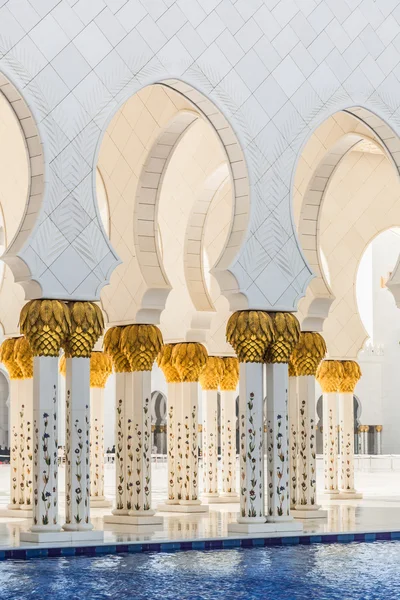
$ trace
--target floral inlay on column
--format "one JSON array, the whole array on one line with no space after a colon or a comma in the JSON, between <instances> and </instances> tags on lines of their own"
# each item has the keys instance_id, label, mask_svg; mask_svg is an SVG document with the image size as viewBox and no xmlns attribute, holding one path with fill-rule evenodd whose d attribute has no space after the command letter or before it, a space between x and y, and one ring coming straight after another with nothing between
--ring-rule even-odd
<instances>
[{"instance_id":1,"label":"floral inlay on column","mask_svg":"<svg viewBox=\"0 0 400 600\"><path fill-rule=\"evenodd\" d=\"M274 341L276 332L274 321L269 314L263 311L253 311L239 311L233 314L228 321L226 334L227 340L233 347L241 364L239 412L240 418L240 516L237 523L265 523L264 486L263 467L264 463L263 446L263 432L264 426L263 411L262 366L265 360L265 355L268 349Z\"/></svg>"},{"instance_id":2,"label":"floral inlay on column","mask_svg":"<svg viewBox=\"0 0 400 600\"><path fill-rule=\"evenodd\" d=\"M232 496L237 497L236 482L236 390L239 379L239 360L235 357L223 357L224 368L224 372L220 382L221 398L221 428L222 472L222 495Z\"/></svg>"},{"instance_id":3,"label":"floral inlay on column","mask_svg":"<svg viewBox=\"0 0 400 600\"><path fill-rule=\"evenodd\" d=\"M182 472L182 462L183 456L181 444L180 400L180 396L177 397L177 386L180 382L180 378L178 373L172 362L172 358L173 344L164 344L157 358L157 364L163 371L168 387L168 402L167 445L168 477L168 503L177 503L181 498Z\"/></svg>"},{"instance_id":4,"label":"floral inlay on column","mask_svg":"<svg viewBox=\"0 0 400 600\"><path fill-rule=\"evenodd\" d=\"M315 379L318 368L326 353L326 345L322 336L316 332L302 332L291 357L291 362L297 378L298 392L298 411L297 421L299 425L298 438L297 477L297 486L296 509L306 510L317 509L316 502L316 466L315 443Z\"/></svg>"},{"instance_id":5,"label":"floral inlay on column","mask_svg":"<svg viewBox=\"0 0 400 600\"><path fill-rule=\"evenodd\" d=\"M120 326L116 326L107 330L104 337L104 351L112 360L116 381L116 406L115 429L115 444L116 448L115 457L115 472L116 504L112 514L128 514L127 485L126 481L127 477L127 443L125 443L125 430L128 425L126 422L126 378L131 371L131 367L128 359L121 349L121 335L124 328Z\"/></svg>"},{"instance_id":6,"label":"floral inlay on column","mask_svg":"<svg viewBox=\"0 0 400 600\"><path fill-rule=\"evenodd\" d=\"M154 516L154 512L151 508L151 429L150 408L151 386L151 372L154 361L162 347L162 336L160 331L155 325L131 325L123 328L120 339L120 349L129 361L131 384L132 388L129 398L125 397L125 412L127 423L125 444L127 504L129 515L137 518Z\"/></svg>"},{"instance_id":7,"label":"floral inlay on column","mask_svg":"<svg viewBox=\"0 0 400 600\"><path fill-rule=\"evenodd\" d=\"M61 347L65 342L71 330L71 321L69 311L65 303L57 300L32 300L23 307L20 317L20 328L29 343L34 359L34 367L33 372L37 387L33 399L33 452L32 479L34 487L33 494L33 518L34 524L30 531L36 533L59 531L60 527L58 521L58 447L57 424L57 362Z\"/></svg>"},{"instance_id":8,"label":"floral inlay on column","mask_svg":"<svg viewBox=\"0 0 400 600\"><path fill-rule=\"evenodd\" d=\"M0 350L0 360L6 367L11 380L10 392L10 500L9 509L19 509L20 505L24 503L24 495L21 491L21 486L24 487L23 480L24 475L22 462L23 454L23 449L20 444L20 433L22 425L21 412L20 387L19 382L24 377L22 371L15 358L15 345L18 338L10 338L3 341Z\"/></svg>"},{"instance_id":9,"label":"floral inlay on column","mask_svg":"<svg viewBox=\"0 0 400 600\"><path fill-rule=\"evenodd\" d=\"M323 360L320 364L316 373L316 377L322 389L323 395L323 410L324 414L323 431L324 465L324 482L325 492L334 493L338 493L338 470L337 465L338 455L337 441L336 400L339 383L343 372L343 367L340 361L332 360Z\"/></svg>"},{"instance_id":10,"label":"floral inlay on column","mask_svg":"<svg viewBox=\"0 0 400 600\"><path fill-rule=\"evenodd\" d=\"M20 443L22 479L20 504L23 509L31 509L33 498L32 463L33 457L32 446L33 396L33 354L27 339L23 336L16 339L14 349L14 357L16 362L20 368L23 375L23 380L21 383L22 401L20 415L21 422L20 425L21 430Z\"/></svg>"},{"instance_id":11,"label":"floral inlay on column","mask_svg":"<svg viewBox=\"0 0 400 600\"><path fill-rule=\"evenodd\" d=\"M343 372L338 386L339 398L340 427L341 461L341 470L340 493L355 495L354 474L354 427L353 404L353 396L355 387L361 376L361 371L357 362L350 360L341 361Z\"/></svg>"},{"instance_id":12,"label":"floral inlay on column","mask_svg":"<svg viewBox=\"0 0 400 600\"><path fill-rule=\"evenodd\" d=\"M288 421L288 366L292 353L300 338L300 328L298 320L292 313L271 313L276 332L274 342L270 345L265 354L265 361L267 365L267 412L269 425L267 435L269 454L268 485L270 493L268 512L268 521L290 520L290 492L291 494L289 451L290 443Z\"/></svg>"},{"instance_id":13,"label":"floral inlay on column","mask_svg":"<svg viewBox=\"0 0 400 600\"><path fill-rule=\"evenodd\" d=\"M198 406L198 383L201 371L205 367L207 360L207 352L204 346L198 343L180 343L173 346L171 358L171 364L175 368L182 383L182 430L181 434L182 440L182 497L179 502L183 504L200 504L198 497L198 418L197 414Z\"/></svg>"},{"instance_id":14,"label":"floral inlay on column","mask_svg":"<svg viewBox=\"0 0 400 600\"><path fill-rule=\"evenodd\" d=\"M212 356L207 358L207 361L200 374L199 381L203 391L202 397L203 399L203 468L203 494L207 497L213 497L218 496L218 450L217 446L218 430L217 416L218 408L218 388L224 373L224 363L222 358Z\"/></svg>"},{"instance_id":15,"label":"floral inlay on column","mask_svg":"<svg viewBox=\"0 0 400 600\"><path fill-rule=\"evenodd\" d=\"M69 400L68 406L69 418L67 467L66 472L66 488L70 497L70 501L66 507L66 511L64 529L71 531L80 531L89 530L94 527L90 522L90 377L90 363L92 348L104 330L104 322L102 312L99 306L90 302L72 302L68 304L71 322L71 331L64 345L66 361L66 396Z\"/></svg>"}]
</instances>

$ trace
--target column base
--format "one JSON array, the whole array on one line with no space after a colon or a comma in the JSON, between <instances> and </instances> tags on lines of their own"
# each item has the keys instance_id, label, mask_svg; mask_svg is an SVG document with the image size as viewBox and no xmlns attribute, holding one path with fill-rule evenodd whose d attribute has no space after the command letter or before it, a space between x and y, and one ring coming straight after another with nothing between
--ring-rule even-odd
<instances>
[{"instance_id":1,"label":"column base","mask_svg":"<svg viewBox=\"0 0 400 600\"><path fill-rule=\"evenodd\" d=\"M17 518L22 519L33 518L33 513L32 509L28 510L17 509L13 509L7 508L8 509L0 510L0 518Z\"/></svg>"},{"instance_id":2,"label":"column base","mask_svg":"<svg viewBox=\"0 0 400 600\"><path fill-rule=\"evenodd\" d=\"M332 499L337 499L339 494L339 490L324 490L322 493L324 497Z\"/></svg>"},{"instance_id":3,"label":"column base","mask_svg":"<svg viewBox=\"0 0 400 600\"><path fill-rule=\"evenodd\" d=\"M113 502L109 500L104 497L102 498L96 497L92 497L94 498L90 498L90 507L93 508L102 508L111 507Z\"/></svg>"},{"instance_id":4,"label":"column base","mask_svg":"<svg viewBox=\"0 0 400 600\"><path fill-rule=\"evenodd\" d=\"M355 491L340 491L338 495L337 494L336 499L342 500L349 499L362 499L364 494L360 493L359 493L354 490Z\"/></svg>"},{"instance_id":5,"label":"column base","mask_svg":"<svg viewBox=\"0 0 400 600\"><path fill-rule=\"evenodd\" d=\"M319 509L315 507L312 509L306 509L301 506L291 511L291 515L296 519L325 519L328 515L328 511Z\"/></svg>"},{"instance_id":6,"label":"column base","mask_svg":"<svg viewBox=\"0 0 400 600\"><path fill-rule=\"evenodd\" d=\"M120 515L107 516L102 519L105 524L128 525L140 526L159 525L163 525L163 518L157 515L151 516L142 516Z\"/></svg>"},{"instance_id":7,"label":"column base","mask_svg":"<svg viewBox=\"0 0 400 600\"><path fill-rule=\"evenodd\" d=\"M73 542L90 541L102 541L104 538L104 531L69 531L47 532L21 532L20 537L20 542L41 543Z\"/></svg>"},{"instance_id":8,"label":"column base","mask_svg":"<svg viewBox=\"0 0 400 600\"><path fill-rule=\"evenodd\" d=\"M176 505L161 504L156 508L160 512L185 513L209 513L209 506L201 504L188 504L184 505L180 504Z\"/></svg>"},{"instance_id":9,"label":"column base","mask_svg":"<svg viewBox=\"0 0 400 600\"><path fill-rule=\"evenodd\" d=\"M179 503L179 499L168 499L166 500L165 500L164 504L169 505L178 505Z\"/></svg>"},{"instance_id":10,"label":"column base","mask_svg":"<svg viewBox=\"0 0 400 600\"><path fill-rule=\"evenodd\" d=\"M74 523L65 523L62 527L64 531L69 532L85 532L92 531L93 529L93 524L91 523L82 523L78 524Z\"/></svg>"},{"instance_id":11,"label":"column base","mask_svg":"<svg viewBox=\"0 0 400 600\"><path fill-rule=\"evenodd\" d=\"M127 515L129 514L129 510L127 509L114 509L111 511L112 515L116 516Z\"/></svg>"},{"instance_id":12,"label":"column base","mask_svg":"<svg viewBox=\"0 0 400 600\"><path fill-rule=\"evenodd\" d=\"M230 523L228 526L228 533L246 533L250 534L257 533L268 533L291 532L298 532L303 530L303 525L294 521L289 522L271 523L263 523Z\"/></svg>"},{"instance_id":13,"label":"column base","mask_svg":"<svg viewBox=\"0 0 400 600\"><path fill-rule=\"evenodd\" d=\"M233 495L230 496L226 495L222 495L208 499L203 496L202 497L203 502L207 503L208 504L216 504L225 503L223 504L232 503L239 503L240 499L238 495L231 494Z\"/></svg>"}]
</instances>

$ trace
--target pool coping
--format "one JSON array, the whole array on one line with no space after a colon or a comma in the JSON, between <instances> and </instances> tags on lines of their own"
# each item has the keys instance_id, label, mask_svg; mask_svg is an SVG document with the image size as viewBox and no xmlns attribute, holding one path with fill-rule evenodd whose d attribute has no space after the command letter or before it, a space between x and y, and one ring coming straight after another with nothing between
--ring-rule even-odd
<instances>
[{"instance_id":1,"label":"pool coping","mask_svg":"<svg viewBox=\"0 0 400 600\"><path fill-rule=\"evenodd\" d=\"M298 535L273 536L268 537L227 538L184 541L149 542L130 542L114 544L86 545L55 547L13 548L0 550L0 561L9 560L25 560L35 558L46 558L80 556L94 556L104 554L171 552L197 550L208 550L295 545L327 544L361 542L389 541L400 540L400 531L389 532L385 531L375 531L377 532Z\"/></svg>"}]
</instances>

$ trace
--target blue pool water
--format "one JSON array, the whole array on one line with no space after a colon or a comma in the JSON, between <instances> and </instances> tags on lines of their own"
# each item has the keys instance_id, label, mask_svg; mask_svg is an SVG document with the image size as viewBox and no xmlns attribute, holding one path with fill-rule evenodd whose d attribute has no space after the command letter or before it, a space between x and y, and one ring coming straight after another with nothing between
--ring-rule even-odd
<instances>
[{"instance_id":1,"label":"blue pool water","mask_svg":"<svg viewBox=\"0 0 400 600\"><path fill-rule=\"evenodd\" d=\"M240 600L385 600L400 599L400 542L365 543L237 549L212 551L194 551L173 553L108 555L109 556L34 559L27 561L6 561L0 564L0 600L145 600Z\"/></svg>"}]
</instances>

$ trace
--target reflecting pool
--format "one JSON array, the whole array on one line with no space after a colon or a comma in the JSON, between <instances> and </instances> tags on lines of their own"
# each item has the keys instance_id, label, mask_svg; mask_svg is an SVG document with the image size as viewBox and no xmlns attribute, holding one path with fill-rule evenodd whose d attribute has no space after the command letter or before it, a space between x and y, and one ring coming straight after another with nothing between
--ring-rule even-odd
<instances>
[{"instance_id":1,"label":"reflecting pool","mask_svg":"<svg viewBox=\"0 0 400 600\"><path fill-rule=\"evenodd\" d=\"M376 542L326 545L267 547L208 551L194 551L171 553L107 555L108 556L34 559L26 561L5 561L0 564L0 600L104 600L108 599L129 600L211 600L216 599L239 600L388 600L400 598L400 542Z\"/></svg>"}]
</instances>

